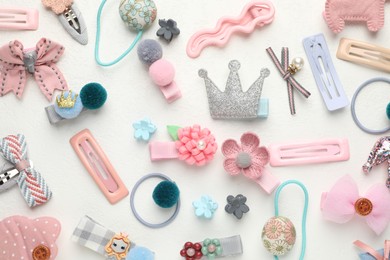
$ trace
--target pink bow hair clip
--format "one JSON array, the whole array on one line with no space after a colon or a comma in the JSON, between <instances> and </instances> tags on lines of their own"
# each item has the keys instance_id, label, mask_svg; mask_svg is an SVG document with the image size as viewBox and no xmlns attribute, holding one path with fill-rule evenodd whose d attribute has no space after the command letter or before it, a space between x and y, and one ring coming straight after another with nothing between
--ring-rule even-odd
<instances>
[{"instance_id":1,"label":"pink bow hair clip","mask_svg":"<svg viewBox=\"0 0 390 260\"><path fill-rule=\"evenodd\" d=\"M67 83L62 74L55 63L57 62L64 52L64 47L57 43L43 37L37 44L35 48L24 49L23 44L16 40L4 45L0 49L0 97L12 91L20 99L25 88L27 72L33 75L42 92L50 102L52 98L54 90L58 89L63 91L68 89Z\"/></svg>"},{"instance_id":2,"label":"pink bow hair clip","mask_svg":"<svg viewBox=\"0 0 390 260\"><path fill-rule=\"evenodd\" d=\"M258 184L269 194L280 184L280 181L266 170L265 167L269 162L270 156L268 149L264 146L259 147L260 143L260 139L255 133L248 132L241 135L241 146L235 140L229 139L222 144L222 152L226 158L224 161L224 168L232 176L242 173L246 177L252 180Z\"/></svg>"},{"instance_id":3,"label":"pink bow hair clip","mask_svg":"<svg viewBox=\"0 0 390 260\"><path fill-rule=\"evenodd\" d=\"M217 150L218 146L213 135L208 128L202 128L198 125L194 125L188 127L168 126L168 131L174 141L168 142L160 142L154 141L149 144L150 156L151 160L154 161L166 159L173 159L177 158L185 162L190 165L203 166L214 158L214 155Z\"/></svg>"},{"instance_id":4,"label":"pink bow hair clip","mask_svg":"<svg viewBox=\"0 0 390 260\"><path fill-rule=\"evenodd\" d=\"M355 182L350 175L346 175L337 181L331 190L322 194L321 203L321 210L325 219L338 223L345 223L351 220L355 214L357 214L365 218L367 225L379 236L386 228L390 219L390 194L387 188L381 184L377 184L370 187L364 196L359 196L358 188Z\"/></svg>"}]
</instances>

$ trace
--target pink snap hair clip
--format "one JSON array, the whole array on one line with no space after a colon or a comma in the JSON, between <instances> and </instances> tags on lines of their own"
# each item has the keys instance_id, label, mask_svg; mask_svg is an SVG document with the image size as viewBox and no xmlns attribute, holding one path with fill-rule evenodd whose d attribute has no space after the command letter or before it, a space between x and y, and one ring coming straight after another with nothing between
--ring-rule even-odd
<instances>
[{"instance_id":1,"label":"pink snap hair clip","mask_svg":"<svg viewBox=\"0 0 390 260\"><path fill-rule=\"evenodd\" d=\"M209 129L205 128L202 129L199 125L193 125L195 126L182 128L175 126L168 126L168 131L174 141L172 142L151 142L149 145L150 153L150 157L152 161L167 159L174 159L178 158L186 162L187 164L192 165L202 166L213 159L218 147L214 136Z\"/></svg>"},{"instance_id":2,"label":"pink snap hair clip","mask_svg":"<svg viewBox=\"0 0 390 260\"><path fill-rule=\"evenodd\" d=\"M256 27L263 27L263 26L271 23L274 19L275 9L271 1L265 0L253 1L246 5L241 13L238 17L223 17L219 19L215 28L213 29L207 29L201 30L193 35L190 39L187 45L187 55L192 58L197 58L203 49L209 46L215 46L222 47L227 44L232 34L237 33L249 34L253 32Z\"/></svg>"},{"instance_id":3,"label":"pink snap hair clip","mask_svg":"<svg viewBox=\"0 0 390 260\"><path fill-rule=\"evenodd\" d=\"M338 33L342 31L344 27L345 21L362 22L360 21L367 22L367 26L369 30L375 32L382 28L384 24L384 7L386 0L327 0L325 6L325 10L323 15L328 26L334 33Z\"/></svg>"},{"instance_id":4,"label":"pink snap hair clip","mask_svg":"<svg viewBox=\"0 0 390 260\"><path fill-rule=\"evenodd\" d=\"M321 210L325 219L338 223L345 223L351 220L356 214L364 217L369 227L379 236L386 228L390 220L390 194L387 188L381 184L377 184L370 187L364 196L360 196L356 183L350 175L346 175L337 181L331 190L322 194L321 203Z\"/></svg>"},{"instance_id":5,"label":"pink snap hair clip","mask_svg":"<svg viewBox=\"0 0 390 260\"><path fill-rule=\"evenodd\" d=\"M37 30L39 23L39 13L37 9L30 8L16 7L10 7L6 8L2 7L0 9L0 30Z\"/></svg>"},{"instance_id":6,"label":"pink snap hair clip","mask_svg":"<svg viewBox=\"0 0 390 260\"><path fill-rule=\"evenodd\" d=\"M61 230L61 225L57 219L49 217L44 217L32 219L22 216L12 216L2 220L0 223L0 238L1 244L0 259L26 259L41 260L55 259L57 255L58 250L56 242Z\"/></svg>"},{"instance_id":7,"label":"pink snap hair clip","mask_svg":"<svg viewBox=\"0 0 390 260\"><path fill-rule=\"evenodd\" d=\"M42 92L50 102L52 99L54 90L58 89L63 91L68 89L67 83L62 74L56 65L56 63L62 55L64 51L64 47L57 43L43 37L37 44L35 48L28 49L24 49L23 45L18 41L13 41L0 47L0 97L12 91L20 99L26 84L27 73L33 75Z\"/></svg>"},{"instance_id":8,"label":"pink snap hair clip","mask_svg":"<svg viewBox=\"0 0 390 260\"><path fill-rule=\"evenodd\" d=\"M229 174L233 176L241 174L257 183L269 194L280 184L280 181L266 170L265 166L269 163L270 155L267 148L263 146L260 147L260 139L256 134L249 132L242 134L240 141L242 142L240 146L235 140L229 139L222 144L222 152L226 158L224 161L224 168Z\"/></svg>"}]
</instances>

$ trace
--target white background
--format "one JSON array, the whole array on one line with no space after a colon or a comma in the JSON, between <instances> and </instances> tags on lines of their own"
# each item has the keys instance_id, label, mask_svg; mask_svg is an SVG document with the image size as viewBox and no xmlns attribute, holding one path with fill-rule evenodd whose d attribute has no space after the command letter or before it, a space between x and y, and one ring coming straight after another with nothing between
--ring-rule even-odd
<instances>
[{"instance_id":1,"label":"white background","mask_svg":"<svg viewBox=\"0 0 390 260\"><path fill-rule=\"evenodd\" d=\"M336 59L335 54L341 37L363 40L386 47L390 36L390 25L388 21L378 33L370 33L364 24L347 26L340 34L334 35L327 27L322 17L325 1L279 1L275 3L276 15L273 23L248 35L234 35L224 48L210 47L205 49L198 59L190 59L184 51L190 35L203 28L213 28L219 17L230 15L237 16L247 1L205 1L177 1L171 0L157 1L159 19L174 18L182 33L169 44L162 42L165 57L176 66L176 81L184 96L172 104L168 104L149 78L146 67L142 65L134 51L119 64L108 68L98 67L93 57L96 26L96 17L99 1L76 1L88 26L89 42L87 46L80 45L67 34L53 13L43 8L39 1L1 0L1 5L34 7L40 10L40 26L36 32L0 32L1 45L18 38L26 47L33 47L42 36L61 43L67 48L58 65L72 89L79 90L88 82L100 82L108 90L108 101L100 111L84 113L77 119L53 126L49 124L44 109L49 104L33 79L29 78L21 100L10 94L0 98L0 137L21 132L26 136L30 157L53 191L53 199L45 205L32 209L28 208L17 187L0 194L0 219L13 215L25 215L30 217L49 216L55 217L62 223L62 231L57 242L59 249L58 259L104 259L93 252L74 243L69 238L82 216L86 214L116 232L127 232L132 240L153 250L159 260L181 259L178 253L186 241L200 241L207 237L218 238L241 234L245 254L229 259L272 259L261 243L261 229L266 220L273 215L273 196L266 195L258 186L242 176L230 177L222 167L223 157L219 149L213 162L202 168L190 167L178 160L150 163L148 145L133 139L132 123L146 116L150 117L158 129L152 140L170 141L165 126L169 124L187 126L197 123L209 128L215 134L219 147L226 138L239 139L244 131L253 131L260 136L262 145L285 141L312 140L329 137L345 137L350 140L351 159L345 162L291 167L267 168L281 180L298 179L306 185L310 195L307 229L308 233L306 259L358 259L359 250L352 245L353 240L359 239L376 248L383 247L384 240L389 237L389 228L378 237L366 225L364 219L357 218L344 225L323 221L319 206L321 193L330 189L337 179L350 173L357 182L362 193L374 183L386 183L386 166L376 168L366 177L360 169L378 136L366 134L356 127L352 120L349 107L332 113L327 110L318 91L308 63L295 78L313 94L308 100L296 93L296 116L290 116L286 86L265 51L270 45L278 55L282 46L289 46L291 57L306 57L302 45L302 38L324 32L336 68L349 99L360 84L369 78L386 75L382 72ZM181 190L182 209L177 219L169 226L156 230L145 227L136 221L130 210L128 197L114 205L109 204L76 156L69 143L71 137L84 128L89 128L109 158L130 191L140 177L151 172L162 172L175 180ZM270 114L268 120L242 121L217 121L210 118L204 84L197 74L198 69L207 68L210 78L223 89L229 72L227 66L232 58L241 61L240 77L245 91L258 76L261 67L268 67L272 73L265 81L263 96L270 98ZM126 29L118 15L118 1L108 1L103 14L101 57L105 61L114 59L134 40L135 34ZM375 84L362 93L357 103L359 117L370 128L387 126L385 107L390 97L390 88L385 84ZM303 194L298 187L287 187L282 193L280 200L281 214L291 218L296 225L298 236L296 246L286 259L297 259L300 252L301 237L300 226L303 203ZM137 198L139 212L152 221L158 221L168 216L153 204L151 193L158 180L145 183L139 190ZM203 194L208 194L218 202L220 206L211 222L195 218L191 203ZM250 211L239 221L224 211L227 195L240 193L247 195ZM143 37L157 39L155 33L159 27L156 21ZM386 5L387 17L390 7Z\"/></svg>"}]
</instances>

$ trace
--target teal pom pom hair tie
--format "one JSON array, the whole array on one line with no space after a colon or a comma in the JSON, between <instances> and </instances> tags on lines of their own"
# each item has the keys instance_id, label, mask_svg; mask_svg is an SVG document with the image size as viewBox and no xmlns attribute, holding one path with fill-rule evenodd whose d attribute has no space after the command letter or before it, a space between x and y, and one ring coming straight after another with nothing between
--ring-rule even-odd
<instances>
[{"instance_id":1,"label":"teal pom pom hair tie","mask_svg":"<svg viewBox=\"0 0 390 260\"><path fill-rule=\"evenodd\" d=\"M153 228L161 228L171 223L177 216L179 212L180 208L180 199L179 197L180 193L179 189L175 183L167 176L163 174L159 173L151 173L142 177L134 186L130 196L130 206L133 213L136 219L142 224L148 227ZM154 202L159 206L164 209L171 208L176 205L174 211L170 217L166 221L156 224L145 221L138 213L135 207L135 196L136 192L141 184L145 181L152 178L158 178L164 180L155 187L152 195Z\"/></svg>"},{"instance_id":2,"label":"teal pom pom hair tie","mask_svg":"<svg viewBox=\"0 0 390 260\"><path fill-rule=\"evenodd\" d=\"M101 108L107 100L107 93L105 89L101 84L97 83L88 83L81 89L80 94L75 93L71 90L62 92L61 94L57 96L54 104L45 108L46 113L50 123L55 124L63 120L68 119L72 119L78 117L80 113L89 110L95 110Z\"/></svg>"},{"instance_id":3,"label":"teal pom pom hair tie","mask_svg":"<svg viewBox=\"0 0 390 260\"><path fill-rule=\"evenodd\" d=\"M178 201L180 192L177 186L174 182L168 181L161 181L156 187L153 192L152 196L155 203L162 208L170 208L174 206L177 202Z\"/></svg>"}]
</instances>

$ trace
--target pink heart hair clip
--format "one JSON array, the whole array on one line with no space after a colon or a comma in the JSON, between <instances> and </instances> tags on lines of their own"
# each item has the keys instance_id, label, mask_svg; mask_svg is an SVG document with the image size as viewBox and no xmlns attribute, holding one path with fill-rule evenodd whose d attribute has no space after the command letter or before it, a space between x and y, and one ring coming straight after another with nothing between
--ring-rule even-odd
<instances>
[{"instance_id":1,"label":"pink heart hair clip","mask_svg":"<svg viewBox=\"0 0 390 260\"><path fill-rule=\"evenodd\" d=\"M0 223L0 228L1 254L0 259L32 259L36 260L41 259L55 259L57 255L58 250L56 242L61 230L61 225L57 219L50 217L43 217L32 219L22 216L12 216L2 220Z\"/></svg>"},{"instance_id":2,"label":"pink heart hair clip","mask_svg":"<svg viewBox=\"0 0 390 260\"><path fill-rule=\"evenodd\" d=\"M272 193L275 188L280 185L280 181L266 170L265 166L269 163L270 155L267 148L263 146L260 147L260 139L256 134L249 132L242 134L240 141L242 142L240 146L235 140L229 139L222 144L222 152L226 158L224 161L224 168L229 174L233 176L241 174L260 185L268 194Z\"/></svg>"},{"instance_id":3,"label":"pink heart hair clip","mask_svg":"<svg viewBox=\"0 0 390 260\"><path fill-rule=\"evenodd\" d=\"M387 188L381 184L377 184L370 187L364 196L360 196L356 183L350 175L346 175L337 181L331 190L322 194L321 203L321 210L325 219L338 223L345 223L351 220L355 215L359 215L365 218L367 225L379 236L386 228L390 219L390 194Z\"/></svg>"},{"instance_id":4,"label":"pink heart hair clip","mask_svg":"<svg viewBox=\"0 0 390 260\"><path fill-rule=\"evenodd\" d=\"M262 27L272 22L274 18L275 9L271 1L265 0L260 1L252 1L246 5L241 13L238 17L223 17L219 19L215 28L213 29L207 29L201 30L193 35L190 39L187 45L187 55L192 58L197 58L200 54L202 50L208 46L215 46L222 47L227 44L232 34L237 33L241 33L248 34L253 32L256 27Z\"/></svg>"}]
</instances>

